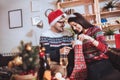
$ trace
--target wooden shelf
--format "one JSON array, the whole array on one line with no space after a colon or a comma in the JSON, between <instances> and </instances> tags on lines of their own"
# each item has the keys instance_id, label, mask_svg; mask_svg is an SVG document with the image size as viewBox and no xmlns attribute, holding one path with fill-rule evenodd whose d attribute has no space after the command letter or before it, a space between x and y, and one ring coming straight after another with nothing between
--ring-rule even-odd
<instances>
[{"instance_id":1,"label":"wooden shelf","mask_svg":"<svg viewBox=\"0 0 120 80\"><path fill-rule=\"evenodd\" d=\"M106 42L110 44L114 44L115 43L115 39L114 35L110 35L108 36L109 35L105 36L106 38Z\"/></svg>"},{"instance_id":2,"label":"wooden shelf","mask_svg":"<svg viewBox=\"0 0 120 80\"><path fill-rule=\"evenodd\" d=\"M108 0L99 0L99 2L103 2Z\"/></svg>"},{"instance_id":3,"label":"wooden shelf","mask_svg":"<svg viewBox=\"0 0 120 80\"><path fill-rule=\"evenodd\" d=\"M82 1L69 1L61 3L60 2L60 6L63 8L69 7L78 6L82 4Z\"/></svg>"},{"instance_id":4,"label":"wooden shelf","mask_svg":"<svg viewBox=\"0 0 120 80\"><path fill-rule=\"evenodd\" d=\"M79 1L75 0L77 1L69 1L61 2L60 5L61 8L64 8L76 6L88 4L91 4L93 0L91 1L92 0L88 0L88 2L87 2L83 0L77 0Z\"/></svg>"},{"instance_id":5,"label":"wooden shelf","mask_svg":"<svg viewBox=\"0 0 120 80\"><path fill-rule=\"evenodd\" d=\"M113 43L114 45L115 41L116 40L107 40L106 39L107 43L111 44L109 43Z\"/></svg>"},{"instance_id":6,"label":"wooden shelf","mask_svg":"<svg viewBox=\"0 0 120 80\"><path fill-rule=\"evenodd\" d=\"M100 9L96 9L100 7L94 8L96 4L96 7L98 5L99 6L98 3L107 1L108 0L98 0L98 2L97 4L96 0L75 0L73 1L68 1L60 2L60 7L63 8L67 8L77 6L84 5L85 7L85 14L82 15L88 20L94 20L95 22L93 23L96 23L97 21L95 20L98 20L98 22L97 24L101 25L101 20L99 19L104 18L112 17L119 16L120 16L120 9L115 10L110 12L111 11L99 12L99 11L97 12L95 11ZM107 27L104 27L103 30L104 31L110 28L111 29L120 29L120 24L117 24L113 25L107 25ZM92 5L93 11L94 13L93 14L89 14L88 9L88 5ZM96 15L100 15L100 17L98 16Z\"/></svg>"},{"instance_id":7,"label":"wooden shelf","mask_svg":"<svg viewBox=\"0 0 120 80\"><path fill-rule=\"evenodd\" d=\"M120 10L116 10L109 12L110 11L102 12L100 13L101 17L109 17L116 16L120 16Z\"/></svg>"},{"instance_id":8,"label":"wooden shelf","mask_svg":"<svg viewBox=\"0 0 120 80\"><path fill-rule=\"evenodd\" d=\"M95 17L95 14L83 14L84 17Z\"/></svg>"},{"instance_id":9,"label":"wooden shelf","mask_svg":"<svg viewBox=\"0 0 120 80\"><path fill-rule=\"evenodd\" d=\"M112 25L109 25L101 29L104 31L108 30L109 29L113 30L118 29L120 29L120 24L116 24Z\"/></svg>"}]
</instances>

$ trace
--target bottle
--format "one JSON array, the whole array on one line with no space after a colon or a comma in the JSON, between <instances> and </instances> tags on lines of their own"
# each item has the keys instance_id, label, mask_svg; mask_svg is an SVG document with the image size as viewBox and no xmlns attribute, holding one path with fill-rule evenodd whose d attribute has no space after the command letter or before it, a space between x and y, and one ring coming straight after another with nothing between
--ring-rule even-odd
<instances>
[{"instance_id":1,"label":"bottle","mask_svg":"<svg viewBox=\"0 0 120 80\"><path fill-rule=\"evenodd\" d=\"M39 74L39 80L51 80L50 77L51 79L50 67L48 63L47 59L45 55L45 49L42 49L45 47L42 47L39 54L40 59L40 63ZM47 73L47 77L46 75ZM48 75L49 75L49 76L48 77Z\"/></svg>"}]
</instances>

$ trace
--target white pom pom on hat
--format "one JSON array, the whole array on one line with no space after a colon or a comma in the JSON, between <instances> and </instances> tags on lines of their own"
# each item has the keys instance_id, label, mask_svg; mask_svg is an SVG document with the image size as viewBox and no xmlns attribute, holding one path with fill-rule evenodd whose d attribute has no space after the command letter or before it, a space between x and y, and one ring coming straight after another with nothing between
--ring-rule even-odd
<instances>
[{"instance_id":1,"label":"white pom pom on hat","mask_svg":"<svg viewBox=\"0 0 120 80\"><path fill-rule=\"evenodd\" d=\"M66 14L65 14L59 9L56 10L51 12L48 16L48 21L51 26L55 24L58 20L62 18L62 16L66 16Z\"/></svg>"}]
</instances>

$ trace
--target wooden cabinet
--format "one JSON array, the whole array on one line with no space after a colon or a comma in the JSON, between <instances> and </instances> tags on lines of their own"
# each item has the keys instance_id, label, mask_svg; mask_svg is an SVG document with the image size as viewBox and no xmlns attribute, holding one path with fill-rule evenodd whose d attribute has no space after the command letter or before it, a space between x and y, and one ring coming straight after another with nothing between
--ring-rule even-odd
<instances>
[{"instance_id":1,"label":"wooden cabinet","mask_svg":"<svg viewBox=\"0 0 120 80\"><path fill-rule=\"evenodd\" d=\"M79 6L83 6L84 8L83 13L84 11L83 15L84 17L95 24L96 22L96 12L93 10L95 10L94 7L95 7L94 0L71 0L73 1L69 1L59 2L58 7L59 8L63 9L70 8L68 9ZM74 12L80 12L78 11L80 10L76 11ZM89 8L90 8L90 9L89 10ZM91 10L91 11L90 12L90 10Z\"/></svg>"},{"instance_id":2,"label":"wooden cabinet","mask_svg":"<svg viewBox=\"0 0 120 80\"><path fill-rule=\"evenodd\" d=\"M71 1L65 1L60 3L60 7L63 8L71 7L76 6L83 5L84 3L84 5L93 3L93 0L75 0Z\"/></svg>"},{"instance_id":3,"label":"wooden cabinet","mask_svg":"<svg viewBox=\"0 0 120 80\"><path fill-rule=\"evenodd\" d=\"M107 28L116 29L120 29L120 24L116 23L117 24L112 24L113 22L112 23L110 22L104 26L103 25L101 22L101 18L107 18L118 17L120 22L120 17L119 19L120 15L120 8L115 9L117 10L109 11L101 11L101 6L100 8L101 4L101 3L105 3L109 1L107 0L65 0L67 1L59 2L58 7L59 8L66 9L64 8L69 8L77 6L79 6L83 5L84 6L84 10L82 10L86 12L82 15L86 18L86 19L90 21L94 24L98 25L99 26L104 30L109 29ZM91 13L90 11L89 13L90 9L92 9ZM78 10L77 12L79 12Z\"/></svg>"},{"instance_id":4,"label":"wooden cabinet","mask_svg":"<svg viewBox=\"0 0 120 80\"><path fill-rule=\"evenodd\" d=\"M107 19L107 20L106 24L103 25L100 20L99 24L100 23L103 30L104 31L108 29L114 29L115 30L120 29L120 8L118 7L117 6L114 10L110 11L102 11L102 9L100 9L100 14L99 12L100 16L99 20L100 19L101 20L103 18ZM106 0L99 0L99 5L100 7L100 3L104 2L105 4L106 1L109 2ZM117 4L119 4L120 2L120 1L116 3Z\"/></svg>"},{"instance_id":5,"label":"wooden cabinet","mask_svg":"<svg viewBox=\"0 0 120 80\"><path fill-rule=\"evenodd\" d=\"M120 8L116 8L115 10L109 11L110 10L106 11L102 11L100 8L101 12L100 10L100 19L104 18L108 20L107 21L105 25L103 25L100 21L101 26L103 31L108 31L110 29L116 31L117 29L120 34L119 30L120 32ZM114 47L115 49L116 46L115 41L115 37L114 39L110 38L111 39L106 39L107 42L109 47ZM99 6L101 2L105 2L108 0L99 0ZM117 21L118 21L118 22L117 23Z\"/></svg>"}]
</instances>

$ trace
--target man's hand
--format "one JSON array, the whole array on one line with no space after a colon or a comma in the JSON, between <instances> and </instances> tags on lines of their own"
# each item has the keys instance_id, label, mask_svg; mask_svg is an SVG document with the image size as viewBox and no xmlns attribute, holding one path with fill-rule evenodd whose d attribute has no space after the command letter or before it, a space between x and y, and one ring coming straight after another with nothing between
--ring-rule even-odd
<instances>
[{"instance_id":1,"label":"man's hand","mask_svg":"<svg viewBox=\"0 0 120 80\"><path fill-rule=\"evenodd\" d=\"M72 48L67 46L64 47L60 49L60 54L69 54L69 53Z\"/></svg>"}]
</instances>

